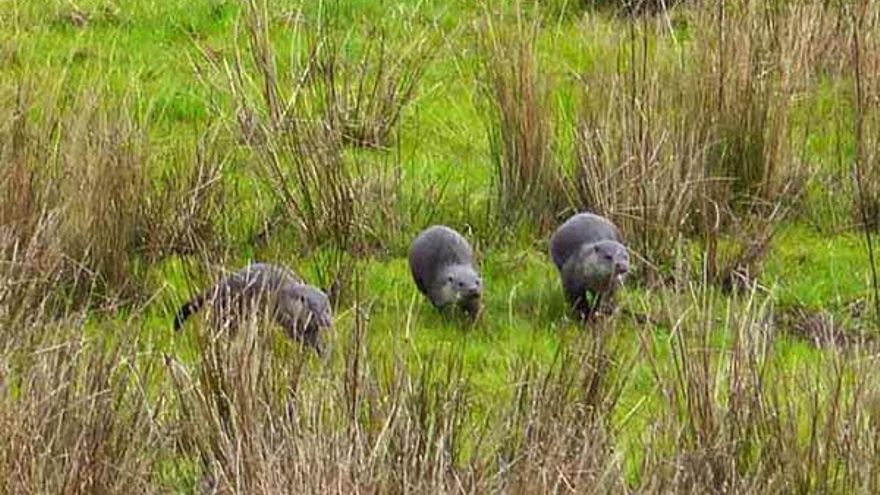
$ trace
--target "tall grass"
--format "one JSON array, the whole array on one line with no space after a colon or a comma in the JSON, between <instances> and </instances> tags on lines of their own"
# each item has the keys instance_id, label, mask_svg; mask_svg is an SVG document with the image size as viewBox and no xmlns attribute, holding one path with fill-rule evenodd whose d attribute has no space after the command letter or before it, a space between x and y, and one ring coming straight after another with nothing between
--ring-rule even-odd
<instances>
[{"instance_id":1,"label":"tall grass","mask_svg":"<svg viewBox=\"0 0 880 495\"><path fill-rule=\"evenodd\" d=\"M174 163L175 167L164 167L151 180L144 213L151 221L151 226L145 234L145 257L154 262L171 255L192 255L221 252L223 246L233 240L235 234L222 212L234 206L236 200L225 179L229 174L232 151L230 144L224 141L221 126L203 131L191 141L192 150L175 148L157 156L155 160L161 164Z\"/></svg>"},{"instance_id":2,"label":"tall grass","mask_svg":"<svg viewBox=\"0 0 880 495\"><path fill-rule=\"evenodd\" d=\"M158 418L162 408L161 391L156 395L159 375L153 372L157 359L142 354L134 325L124 328L113 343L87 334L85 313L71 313L54 322L54 316L41 312L26 319L4 316L0 325L3 331L0 358L4 364L0 377L0 488L3 493L155 493L160 491L160 482L155 469L166 448ZM111 326L94 329L110 333Z\"/></svg>"},{"instance_id":3,"label":"tall grass","mask_svg":"<svg viewBox=\"0 0 880 495\"><path fill-rule=\"evenodd\" d=\"M675 302L667 306L670 313L672 349L668 357L655 355L649 358L655 374L670 373L669 378L659 382L659 392L670 415L657 419L644 459L644 489L651 492L708 491L867 493L875 489L879 477L876 466L859 464L878 453L872 413L874 375L855 357L861 350L850 351L835 347L799 373L793 373L789 364L774 357L779 334L770 317L773 310L755 289L718 309L715 296L700 289L693 291L692 311L682 312ZM724 323L719 329L711 321L720 315ZM672 369L663 369L665 359Z\"/></svg>"},{"instance_id":4,"label":"tall grass","mask_svg":"<svg viewBox=\"0 0 880 495\"><path fill-rule=\"evenodd\" d=\"M138 289L134 275L136 260L147 225L143 197L147 185L146 168L148 145L141 125L125 110L108 110L99 94L85 91L68 99L55 90L39 92L31 90L35 85L22 80L17 89L6 87L0 110L5 114L0 143L0 156L4 163L0 212L3 228L2 243L5 277L23 282L43 277L47 286L62 284L79 296L96 290L101 295L132 296ZM15 297L15 289L11 287L6 296Z\"/></svg>"},{"instance_id":5,"label":"tall grass","mask_svg":"<svg viewBox=\"0 0 880 495\"><path fill-rule=\"evenodd\" d=\"M178 397L182 454L199 464L199 482L221 492L240 490L262 493L281 491L352 490L439 492L468 491L510 492L600 486L622 491L619 460L615 458L610 418L626 380L616 373L618 365L601 340L562 353L549 369L529 359L511 371L515 389L503 406L501 416L486 422L476 421L471 411L477 400L459 351L431 353L421 363L409 364L395 350L390 357L368 352L369 307L361 305L361 291L355 291L353 328L336 338L337 361L332 369L316 368L305 360L311 355L270 347L272 340L253 327L246 338L235 342L198 338L199 360L191 372L180 366L169 368Z\"/></svg>"},{"instance_id":6,"label":"tall grass","mask_svg":"<svg viewBox=\"0 0 880 495\"><path fill-rule=\"evenodd\" d=\"M402 46L391 41L383 28L376 28L360 37L366 40L355 57L343 46L350 42L351 33L344 37L325 25L311 42L311 70L315 71L320 89L324 94L323 111L330 127L339 133L346 144L369 148L390 148L393 144L394 134L409 103L416 97L419 84L431 60L436 47L430 42L426 33L416 31Z\"/></svg>"},{"instance_id":7,"label":"tall grass","mask_svg":"<svg viewBox=\"0 0 880 495\"><path fill-rule=\"evenodd\" d=\"M825 2L728 2L680 7L692 25L687 39L670 40L665 18L626 25L615 70L579 73L580 116L570 130L558 131L537 41L542 24L517 5L510 25L485 12L477 33L481 99L486 104L500 218L547 228L569 201L615 219L653 282L626 295L626 311L575 334L562 316L529 330L484 324L466 331L443 327L444 342L429 349L411 337L417 311L383 292L400 273L369 287L353 257L400 240L402 190L394 140L429 60L426 38L415 36L400 59L381 36L350 54L338 34L301 24L293 34L277 31L265 2L246 1L231 57L205 57L203 80L219 93L217 123L179 154L150 140L149 120L99 92L81 86L17 84L0 89L0 493L313 493L317 492L520 493L877 493L880 488L880 383L871 339L828 339L821 351L792 343L775 305L775 294L755 281L779 226L798 205L806 159L791 119L791 104L824 77L844 77L852 84L854 201L870 247L877 147L872 138L876 124L876 1L860 0L851 11ZM144 273L155 275L168 255L216 260L239 239L225 230L239 205L231 184L256 195L271 191L294 235L280 238L291 252L310 247L324 283L334 280L349 292L336 303L336 327L327 334L330 357L321 361L255 316L234 337L196 325L172 336ZM559 331L548 350L527 335L524 350L501 349L494 331ZM544 286L517 279L509 295L487 292L488 309L506 297L512 326L514 301L532 301ZM568 177L558 142L567 137L555 132L572 132L575 164ZM833 318L810 320L815 335L836 335ZM527 251L495 265L493 275L535 254ZM238 160L259 178L256 185L237 175ZM278 48L286 35L294 46L289 64ZM660 57L659 42L675 45L673 61ZM516 290L536 292L514 299Z\"/></svg>"},{"instance_id":8,"label":"tall grass","mask_svg":"<svg viewBox=\"0 0 880 495\"><path fill-rule=\"evenodd\" d=\"M854 204L863 226L871 273L872 286L875 306L875 316L880 322L880 282L878 278L874 240L871 232L877 229L880 216L880 178L876 177L880 169L880 136L871 137L869 133L880 131L880 85L876 84L876 78L867 76L866 72L876 74L880 68L879 57L871 51L880 47L876 33L870 32L871 27L880 27L880 14L868 11L869 3L863 2L858 10L853 11L852 45L853 63L855 127L854 131L856 148L853 166L853 176L856 188Z\"/></svg>"},{"instance_id":9,"label":"tall grass","mask_svg":"<svg viewBox=\"0 0 880 495\"><path fill-rule=\"evenodd\" d=\"M521 3L517 1L513 19L498 17L488 11L478 25L479 87L486 110L485 114L491 160L495 171L496 209L499 218L505 223L526 220L546 226L561 208L558 171L554 151L554 116L551 96L552 82L540 65L537 42L541 24L540 16L530 17Z\"/></svg>"},{"instance_id":10,"label":"tall grass","mask_svg":"<svg viewBox=\"0 0 880 495\"><path fill-rule=\"evenodd\" d=\"M694 125L693 118L686 110L666 112L669 108L679 108L688 104L686 89L668 91L669 81L654 68L647 32L638 37L633 31L628 59L623 61L617 74L608 76L598 73L586 74L581 77L583 96L581 115L574 129L575 167L570 181L572 200L577 209L586 209L609 217L620 226L633 249L647 262L647 275L659 275L663 264L675 259L678 242L687 232L698 198L697 187L706 179L702 168L708 152L705 129Z\"/></svg>"},{"instance_id":11,"label":"tall grass","mask_svg":"<svg viewBox=\"0 0 880 495\"><path fill-rule=\"evenodd\" d=\"M399 338L387 353L370 352L369 337L375 330L361 287L354 290L351 326L331 337L334 357L323 363L253 319L235 338L194 327L189 353L176 346L160 368L160 354L139 350L145 344L131 325L88 327L81 312L51 322L47 313L29 321L6 317L2 357L6 363L0 383L0 470L6 492L61 491L72 493L151 493L172 490L263 493L349 490L509 493L539 492L644 493L742 491L872 493L880 479L877 467L877 377L867 348L830 346L807 362L781 359L776 350L783 336L774 323L772 301L758 289L724 300L707 284L697 283L683 296L666 291L649 294L664 300L651 318L669 327L659 339L652 323L638 330L639 347L629 345L622 320L607 320L591 334L565 341L552 363L525 357L511 362L506 380L512 386L487 403L460 350L435 351L410 362Z\"/></svg>"},{"instance_id":12,"label":"tall grass","mask_svg":"<svg viewBox=\"0 0 880 495\"><path fill-rule=\"evenodd\" d=\"M132 97L111 98L105 89L82 90L68 95L64 80L39 88L32 73L21 74L14 87L4 87L0 101L3 123L0 127L0 159L4 163L0 176L0 252L4 261L0 269L7 282L0 291L0 299L9 302L31 296L42 297L47 291L59 296L56 302L63 305L99 299L109 302L146 296L144 262L156 262L170 255L211 251L221 240L229 238L217 217L224 206L222 175L227 147L212 130L201 134L194 152L174 156L174 152L156 149L150 141L144 121L149 118L134 114ZM38 303L33 299L20 307Z\"/></svg>"},{"instance_id":13,"label":"tall grass","mask_svg":"<svg viewBox=\"0 0 880 495\"><path fill-rule=\"evenodd\" d=\"M762 260L767 256L774 234L798 200L810 174L804 153L792 151L805 143L809 129L793 129L789 116L798 91L806 91L814 77L811 54L802 40L827 35L825 22L803 20L806 13L834 15L814 5L775 8L735 2L696 10L692 39L677 46L676 60L660 63L656 46L665 34L665 24L644 21L629 26L629 36L621 42L617 74L590 73L582 75L584 104L574 138L577 164L573 180L575 205L605 214L616 220L646 262L651 276L670 271L680 243L668 241L695 236L703 241L710 280L731 288L760 274Z\"/></svg>"},{"instance_id":14,"label":"tall grass","mask_svg":"<svg viewBox=\"0 0 880 495\"><path fill-rule=\"evenodd\" d=\"M579 0L579 2L574 2L590 8L597 8L611 9L616 13L634 16L643 15L652 15L663 14L675 6L685 2L682 0Z\"/></svg>"},{"instance_id":15,"label":"tall grass","mask_svg":"<svg viewBox=\"0 0 880 495\"><path fill-rule=\"evenodd\" d=\"M350 41L328 18L321 17L294 24L288 38L292 43L290 63L278 68L282 58L273 35L267 3L253 0L245 2L243 21L239 27L246 40L229 60L218 60L205 51L203 80L233 102L240 135L251 147L259 179L274 194L284 210L286 222L300 232L302 246L312 248L328 242L336 248L356 254L388 245L387 227L399 224L397 208L399 171L395 153L378 160L369 160L364 155L347 152L347 145L388 149L397 144L392 140L405 110L416 94L418 84L431 58L427 34L417 32L402 50L381 35L371 37L354 55L346 46ZM218 111L228 116L227 107L221 104Z\"/></svg>"}]
</instances>

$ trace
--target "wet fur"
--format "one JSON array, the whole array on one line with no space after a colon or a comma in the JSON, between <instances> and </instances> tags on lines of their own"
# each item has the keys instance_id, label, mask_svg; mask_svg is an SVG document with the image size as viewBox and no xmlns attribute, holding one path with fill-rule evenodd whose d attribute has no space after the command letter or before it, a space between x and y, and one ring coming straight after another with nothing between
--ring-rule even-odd
<instances>
[{"instance_id":1,"label":"wet fur","mask_svg":"<svg viewBox=\"0 0 880 495\"><path fill-rule=\"evenodd\" d=\"M589 213L582 213L573 216L560 226L553 235L550 242L550 255L559 272L567 301L574 311L583 319L588 319L593 315L603 302L607 302L615 292L625 272L617 272L621 266L629 267L629 257L618 229L608 220L603 217Z\"/></svg>"},{"instance_id":2,"label":"wet fur","mask_svg":"<svg viewBox=\"0 0 880 495\"><path fill-rule=\"evenodd\" d=\"M332 316L328 298L321 290L306 284L292 272L280 266L262 263L255 263L225 277L212 287L183 305L176 314L174 321L174 330L180 330L187 319L207 305L211 305L211 324L216 329L227 328L234 333L241 324L241 319L257 311L261 311L285 330L289 337L304 343L315 349L319 354L323 354L323 345L320 336L320 329L332 325Z\"/></svg>"},{"instance_id":3,"label":"wet fur","mask_svg":"<svg viewBox=\"0 0 880 495\"><path fill-rule=\"evenodd\" d=\"M482 293L482 281L475 266L473 251L469 243L461 234L447 227L436 225L428 228L418 235L411 245L409 255L409 265L415 283L420 292L428 297L432 304L440 310L455 303L474 318L479 312Z\"/></svg>"}]
</instances>

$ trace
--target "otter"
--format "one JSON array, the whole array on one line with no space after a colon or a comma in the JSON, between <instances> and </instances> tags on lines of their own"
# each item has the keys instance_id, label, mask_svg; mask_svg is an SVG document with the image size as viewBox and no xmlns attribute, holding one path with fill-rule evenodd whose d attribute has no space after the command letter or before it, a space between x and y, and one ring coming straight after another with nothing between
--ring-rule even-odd
<instances>
[{"instance_id":1,"label":"otter","mask_svg":"<svg viewBox=\"0 0 880 495\"><path fill-rule=\"evenodd\" d=\"M473 251L469 243L461 234L446 226L436 225L423 230L412 242L409 253L409 266L418 290L427 297L436 308L441 309L456 303L473 319L477 316L481 308L482 288L482 281L474 263Z\"/></svg>"},{"instance_id":2,"label":"otter","mask_svg":"<svg viewBox=\"0 0 880 495\"><path fill-rule=\"evenodd\" d=\"M582 319L590 318L604 298L610 297L623 282L630 268L628 251L616 226L606 218L592 213L578 213L569 218L555 231L550 240L550 255L559 272L566 297L570 305Z\"/></svg>"},{"instance_id":3,"label":"otter","mask_svg":"<svg viewBox=\"0 0 880 495\"><path fill-rule=\"evenodd\" d=\"M240 321L253 311L264 311L276 323L283 328L288 336L309 346L322 356L324 352L320 331L333 325L332 309L328 297L322 290L307 284L291 271L283 267L266 263L254 263L223 278L216 284L183 305L175 315L174 330L179 331L187 319L207 303L212 304L211 323L216 330L227 326L233 332L239 327Z\"/></svg>"}]
</instances>

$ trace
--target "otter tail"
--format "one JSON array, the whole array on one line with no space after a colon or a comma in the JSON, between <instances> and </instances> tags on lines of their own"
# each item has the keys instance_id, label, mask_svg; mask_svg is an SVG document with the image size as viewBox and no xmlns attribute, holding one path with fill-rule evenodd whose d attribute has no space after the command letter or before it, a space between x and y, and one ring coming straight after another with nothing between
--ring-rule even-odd
<instances>
[{"instance_id":1,"label":"otter tail","mask_svg":"<svg viewBox=\"0 0 880 495\"><path fill-rule=\"evenodd\" d=\"M191 315L200 310L204 303L206 298L204 294L200 294L180 307L175 316L173 326L175 331L179 331L185 322Z\"/></svg>"}]
</instances>

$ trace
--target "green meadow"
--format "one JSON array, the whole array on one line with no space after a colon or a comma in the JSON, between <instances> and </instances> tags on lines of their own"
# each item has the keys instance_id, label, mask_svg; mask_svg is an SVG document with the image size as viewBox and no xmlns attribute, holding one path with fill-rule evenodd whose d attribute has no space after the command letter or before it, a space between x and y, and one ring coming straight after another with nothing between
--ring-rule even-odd
<instances>
[{"instance_id":1,"label":"green meadow","mask_svg":"<svg viewBox=\"0 0 880 495\"><path fill-rule=\"evenodd\" d=\"M874 493L880 485L880 377L875 364L880 302L873 269L880 214L880 6L877 1L663 1L267 0L0 0L0 481L1 493ZM333 291L335 324L324 336L330 354L322 359L259 318L235 335L217 334L198 316L176 334L171 326L177 308L224 275L255 260L286 265L317 286ZM547 245L554 228L578 210L600 212L621 227L634 268L607 315L582 323L569 312ZM433 223L450 225L472 241L485 286L482 312L474 323L455 310L439 312L416 290L407 263L408 242Z\"/></svg>"}]
</instances>

